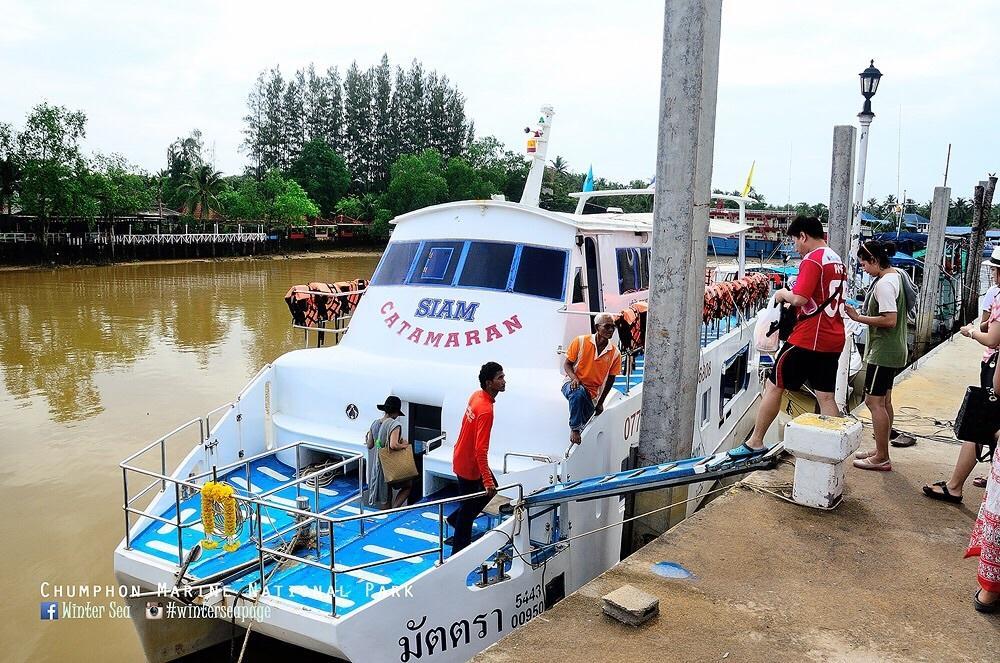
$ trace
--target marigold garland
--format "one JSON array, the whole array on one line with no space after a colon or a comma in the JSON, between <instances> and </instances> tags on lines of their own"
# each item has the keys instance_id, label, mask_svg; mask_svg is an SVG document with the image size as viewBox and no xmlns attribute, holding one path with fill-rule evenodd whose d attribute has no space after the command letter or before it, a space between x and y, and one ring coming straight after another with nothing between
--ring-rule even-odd
<instances>
[{"instance_id":1,"label":"marigold garland","mask_svg":"<svg viewBox=\"0 0 1000 663\"><path fill-rule=\"evenodd\" d=\"M214 540L215 524L214 503L216 499L217 491L221 486L214 482L209 481L204 484L201 491L201 514L203 527L205 536L201 542L201 546L206 549L216 549L220 544Z\"/></svg>"}]
</instances>

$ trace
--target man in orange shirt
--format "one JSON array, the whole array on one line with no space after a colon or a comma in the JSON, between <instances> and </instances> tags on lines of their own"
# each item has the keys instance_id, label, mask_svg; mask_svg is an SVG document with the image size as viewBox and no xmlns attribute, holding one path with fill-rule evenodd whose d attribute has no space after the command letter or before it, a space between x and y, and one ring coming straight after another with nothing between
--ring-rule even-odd
<instances>
[{"instance_id":1,"label":"man in orange shirt","mask_svg":"<svg viewBox=\"0 0 1000 663\"><path fill-rule=\"evenodd\" d=\"M591 417L602 413L604 400L614 384L614 378L621 373L621 356L619 350L611 340L615 332L614 318L610 314L601 313L595 319L596 334L578 336L570 344L565 354L564 369L566 380L561 390L569 403L570 442L574 444L581 443L581 432Z\"/></svg>"},{"instance_id":2,"label":"man in orange shirt","mask_svg":"<svg viewBox=\"0 0 1000 663\"><path fill-rule=\"evenodd\" d=\"M459 506L446 520L455 530L452 546L452 555L470 544L474 520L496 494L496 481L489 467L488 453L494 414L494 404L497 394L505 390L505 376L502 368L497 362L488 362L482 366L479 375L481 390L477 391L470 397L453 453L453 468L458 481L459 495L468 495L485 491L485 495L461 501Z\"/></svg>"}]
</instances>

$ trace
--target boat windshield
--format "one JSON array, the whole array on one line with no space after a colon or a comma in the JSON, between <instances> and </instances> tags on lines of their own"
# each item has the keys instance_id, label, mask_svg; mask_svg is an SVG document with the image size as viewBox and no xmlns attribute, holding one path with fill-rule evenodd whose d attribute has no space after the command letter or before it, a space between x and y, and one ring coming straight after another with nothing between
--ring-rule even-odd
<instances>
[{"instance_id":1,"label":"boat windshield","mask_svg":"<svg viewBox=\"0 0 1000 663\"><path fill-rule=\"evenodd\" d=\"M371 281L372 286L406 285L437 286L494 290L560 300L564 300L569 254L565 249L500 242L460 240L395 241L389 244Z\"/></svg>"}]
</instances>

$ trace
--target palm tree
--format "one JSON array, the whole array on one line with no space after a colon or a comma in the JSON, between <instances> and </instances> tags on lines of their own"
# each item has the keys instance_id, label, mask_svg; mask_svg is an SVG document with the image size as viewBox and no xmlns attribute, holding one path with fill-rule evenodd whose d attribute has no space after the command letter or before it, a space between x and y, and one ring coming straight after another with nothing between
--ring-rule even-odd
<instances>
[{"instance_id":1,"label":"palm tree","mask_svg":"<svg viewBox=\"0 0 1000 663\"><path fill-rule=\"evenodd\" d=\"M953 218L955 225L970 225L965 221L972 210L971 206L967 200L961 197L954 200L952 207L954 214Z\"/></svg>"},{"instance_id":2,"label":"palm tree","mask_svg":"<svg viewBox=\"0 0 1000 663\"><path fill-rule=\"evenodd\" d=\"M556 176L566 176L569 172L568 168L569 166L568 162L560 156L556 156L554 160L549 163L551 164L549 181L550 187L554 187Z\"/></svg>"},{"instance_id":3,"label":"palm tree","mask_svg":"<svg viewBox=\"0 0 1000 663\"><path fill-rule=\"evenodd\" d=\"M219 211L221 206L217 197L225 185L221 171L214 171L210 165L201 165L184 174L179 190L185 197L186 203L192 214L196 208L199 209L199 220L204 222L206 214L213 210Z\"/></svg>"}]
</instances>

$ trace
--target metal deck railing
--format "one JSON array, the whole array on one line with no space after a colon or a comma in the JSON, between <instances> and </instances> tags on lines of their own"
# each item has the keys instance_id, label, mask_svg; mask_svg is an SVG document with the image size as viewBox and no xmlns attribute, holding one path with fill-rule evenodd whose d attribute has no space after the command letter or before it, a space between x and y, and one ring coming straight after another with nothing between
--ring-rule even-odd
<instances>
[{"instance_id":1,"label":"metal deck railing","mask_svg":"<svg viewBox=\"0 0 1000 663\"><path fill-rule=\"evenodd\" d=\"M204 417L192 419L122 461L125 523L125 548L132 550L132 515L176 527L178 567L186 566L183 544L184 529L200 524L199 520L183 524L181 512L182 491L187 489L187 497L201 491L204 480L224 478L242 467L246 477L246 495L233 494L234 500L251 510L247 543L254 545L259 556L256 563L261 592L267 585L269 574L267 568L268 561L280 560L298 563L329 571L331 584L331 616L336 617L336 576L425 555L437 555L437 565L444 564L445 530L445 506L484 496L485 491L414 504L380 511L367 511L361 506L357 515L333 517L328 514L361 498L364 481L362 454L319 443L301 441L278 447L183 479L166 475L166 444L169 439L197 423L204 443L210 416L228 406L220 406ZM336 566L336 526L357 521L359 537L365 537L365 521L415 510L424 510L436 507L438 514L438 545L423 550L346 567ZM301 471L300 449L310 449L339 455L343 460L283 482L275 488L257 494L252 491L250 468L254 462L274 455L280 451L294 450L296 457L296 473ZM358 491L355 496L320 511L320 479L327 474L341 470L354 462L358 463ZM325 529L330 553L329 563L269 546L274 539L307 527L316 527L315 557L319 559L325 551L322 544ZM170 520L150 510L133 506L134 502L158 485L164 494L169 483L173 488L175 517ZM280 491L295 485L297 497L301 495L303 484L311 481L315 508L306 510L266 501ZM293 516L290 524L267 534L263 531L262 510L277 510ZM158 446L160 450L160 472L137 467L133 463ZM134 496L129 494L129 472L150 477L154 480ZM212 574L212 578L231 577L235 574L252 573L252 564L242 563ZM523 498L523 486L518 482L496 488L498 492L517 489L519 503ZM428 443L445 438L443 434Z\"/></svg>"}]
</instances>

